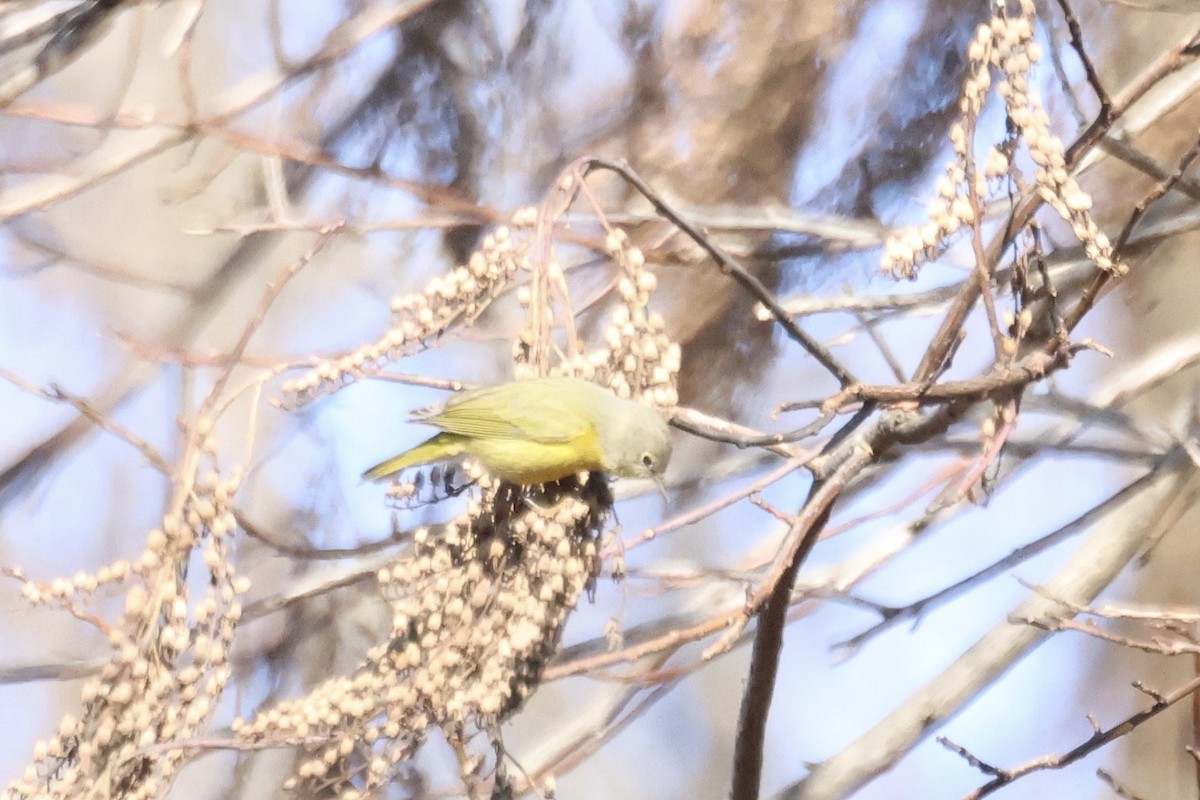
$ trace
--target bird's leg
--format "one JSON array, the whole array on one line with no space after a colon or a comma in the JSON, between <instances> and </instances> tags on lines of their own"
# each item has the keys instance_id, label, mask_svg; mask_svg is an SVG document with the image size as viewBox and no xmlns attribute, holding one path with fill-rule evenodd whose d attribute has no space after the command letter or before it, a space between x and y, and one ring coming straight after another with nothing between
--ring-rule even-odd
<instances>
[{"instance_id":1,"label":"bird's leg","mask_svg":"<svg viewBox=\"0 0 1200 800\"><path fill-rule=\"evenodd\" d=\"M491 798L495 800L510 800L514 797L513 788L509 779L505 763L506 752L498 724L488 725L487 734L495 752L496 760L494 772L494 780Z\"/></svg>"}]
</instances>

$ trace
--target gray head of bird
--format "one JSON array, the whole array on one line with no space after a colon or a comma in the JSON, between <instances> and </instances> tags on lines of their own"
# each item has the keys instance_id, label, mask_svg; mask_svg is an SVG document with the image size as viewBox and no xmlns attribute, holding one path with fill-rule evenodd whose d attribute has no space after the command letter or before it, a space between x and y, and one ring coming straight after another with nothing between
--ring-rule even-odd
<instances>
[{"instance_id":1,"label":"gray head of bird","mask_svg":"<svg viewBox=\"0 0 1200 800\"><path fill-rule=\"evenodd\" d=\"M608 416L604 430L600 432L604 450L606 471L623 477L652 479L659 483L672 454L668 425L654 408L635 402L627 402L621 413Z\"/></svg>"}]
</instances>

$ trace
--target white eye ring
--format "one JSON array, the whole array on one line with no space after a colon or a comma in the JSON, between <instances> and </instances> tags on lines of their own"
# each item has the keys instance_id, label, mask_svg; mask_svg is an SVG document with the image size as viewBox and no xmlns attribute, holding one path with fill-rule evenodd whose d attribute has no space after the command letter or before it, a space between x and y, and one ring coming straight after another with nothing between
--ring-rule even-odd
<instances>
[{"instance_id":1,"label":"white eye ring","mask_svg":"<svg viewBox=\"0 0 1200 800\"><path fill-rule=\"evenodd\" d=\"M655 461L654 457L649 453L644 453L642 456L642 461L643 465L647 468L653 468Z\"/></svg>"}]
</instances>

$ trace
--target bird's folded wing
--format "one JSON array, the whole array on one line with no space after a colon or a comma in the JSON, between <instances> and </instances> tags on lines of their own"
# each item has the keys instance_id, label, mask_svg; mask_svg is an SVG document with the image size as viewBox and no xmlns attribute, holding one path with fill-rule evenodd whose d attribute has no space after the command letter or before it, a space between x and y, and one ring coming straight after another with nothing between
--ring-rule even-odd
<instances>
[{"instance_id":1,"label":"bird's folded wing","mask_svg":"<svg viewBox=\"0 0 1200 800\"><path fill-rule=\"evenodd\" d=\"M442 410L421 419L451 433L472 437L495 438L513 438L548 443L569 441L587 434L593 427L581 410L550 394L535 395L525 391L516 396L502 390L512 385L496 387L497 391L480 392L449 403Z\"/></svg>"}]
</instances>

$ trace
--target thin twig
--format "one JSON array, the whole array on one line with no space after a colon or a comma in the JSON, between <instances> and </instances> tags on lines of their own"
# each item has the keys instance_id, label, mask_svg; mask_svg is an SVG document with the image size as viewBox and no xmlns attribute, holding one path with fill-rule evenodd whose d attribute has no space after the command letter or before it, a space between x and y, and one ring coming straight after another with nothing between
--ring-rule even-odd
<instances>
[{"instance_id":1,"label":"thin twig","mask_svg":"<svg viewBox=\"0 0 1200 800\"><path fill-rule=\"evenodd\" d=\"M594 169L605 169L619 174L645 197L660 214L678 227L715 260L723 273L733 278L770 312L775 321L845 387L858 382L851 373L821 344L802 330L763 284L698 228L675 210L625 162L595 157L581 159L579 169L584 175Z\"/></svg>"},{"instance_id":2,"label":"thin twig","mask_svg":"<svg viewBox=\"0 0 1200 800\"><path fill-rule=\"evenodd\" d=\"M147 441L100 411L93 404L81 397L68 392L54 383L45 389L36 386L20 376L0 367L0 378L27 392L53 401L62 402L72 406L86 419L138 450L155 468L165 475L169 475L172 469L164 457Z\"/></svg>"},{"instance_id":3,"label":"thin twig","mask_svg":"<svg viewBox=\"0 0 1200 800\"><path fill-rule=\"evenodd\" d=\"M612 554L613 548L625 552L667 533L695 524L765 488L802 468L808 459L797 458L788 460L772 471L731 493L689 511L670 518L655 526L647 528L638 535L627 539L605 553L606 556Z\"/></svg>"},{"instance_id":4,"label":"thin twig","mask_svg":"<svg viewBox=\"0 0 1200 800\"><path fill-rule=\"evenodd\" d=\"M1152 469L1074 519L1051 532L1012 551L1008 555L939 591L901 607L877 607L884 619L857 635L836 645L835 650L854 651L871 638L907 619L917 619L928 610L953 598L1055 546L1065 540L1085 530L1155 483L1156 469Z\"/></svg>"},{"instance_id":5,"label":"thin twig","mask_svg":"<svg viewBox=\"0 0 1200 800\"><path fill-rule=\"evenodd\" d=\"M1027 775L1035 772L1062 768L1075 762L1131 732L1166 709L1200 689L1200 675L1195 677L1168 693L1161 695L1147 708L1130 716L1109 728L1095 731L1088 739L1065 753L1038 758L1010 770L994 770L999 773L989 782L964 796L964 800L978 800Z\"/></svg>"},{"instance_id":6,"label":"thin twig","mask_svg":"<svg viewBox=\"0 0 1200 800\"><path fill-rule=\"evenodd\" d=\"M1152 205L1165 196L1200 154L1200 139L1183 156L1175 172L1156 184L1136 206L1117 239L1113 250L1114 260L1118 260L1126 246L1133 231L1146 212ZM1073 330L1087 313L1093 308L1101 293L1111 281L1113 273L1099 269L1076 303L1067 313L1064 318L1064 325L1068 331Z\"/></svg>"},{"instance_id":7,"label":"thin twig","mask_svg":"<svg viewBox=\"0 0 1200 800\"><path fill-rule=\"evenodd\" d=\"M290 280L312 261L319 252L326 246L339 227L333 226L321 232L307 252L289 264L268 284L255 310L234 347L228 356L224 366L197 413L197 420L212 412L221 397L235 366L239 363L251 339L264 320L268 311Z\"/></svg>"},{"instance_id":8,"label":"thin twig","mask_svg":"<svg viewBox=\"0 0 1200 800\"><path fill-rule=\"evenodd\" d=\"M1147 211L1177 185L1200 154L1200 138L1181 157L1175 170L1160 180L1135 207L1114 245L1114 258L1118 260L1121 253L1127 244L1133 231Z\"/></svg>"},{"instance_id":9,"label":"thin twig","mask_svg":"<svg viewBox=\"0 0 1200 800\"><path fill-rule=\"evenodd\" d=\"M1113 118L1113 103L1100 80L1098 73L1084 46L1081 27L1067 0L1056 0L1064 16L1067 26L1071 45L1079 58L1082 65L1088 82L1095 93L1100 105L1097 120L1110 125Z\"/></svg>"}]
</instances>

